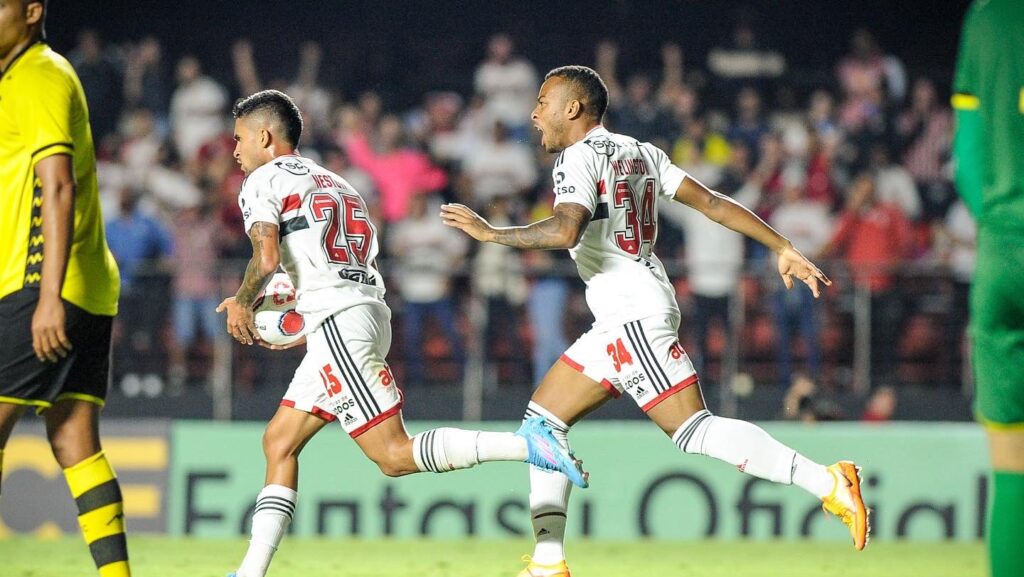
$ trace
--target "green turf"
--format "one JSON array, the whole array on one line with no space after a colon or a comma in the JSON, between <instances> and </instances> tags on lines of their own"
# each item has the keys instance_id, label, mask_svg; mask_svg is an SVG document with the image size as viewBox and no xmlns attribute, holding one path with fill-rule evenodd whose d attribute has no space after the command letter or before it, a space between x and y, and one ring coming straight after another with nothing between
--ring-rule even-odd
<instances>
[{"instance_id":1,"label":"green turf","mask_svg":"<svg viewBox=\"0 0 1024 577\"><path fill-rule=\"evenodd\" d=\"M937 543L871 543L866 551L857 554L849 545L791 542L667 542L576 541L568 550L574 577L844 577L985 577L983 545L979 544ZM523 566L518 559L531 548L525 541L371 541L294 539L285 542L267 577L379 577L402 576L431 577L514 577ZM191 540L141 536L130 538L134 577L222 577L235 568L246 547L244 540ZM17 538L0 541L0 577L92 577L96 575L83 543L75 539L43 540Z\"/></svg>"}]
</instances>

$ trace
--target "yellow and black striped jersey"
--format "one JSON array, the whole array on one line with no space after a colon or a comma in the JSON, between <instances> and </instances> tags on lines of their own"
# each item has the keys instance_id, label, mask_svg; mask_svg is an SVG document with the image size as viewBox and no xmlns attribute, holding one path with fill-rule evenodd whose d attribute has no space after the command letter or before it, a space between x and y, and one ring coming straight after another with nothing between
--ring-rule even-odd
<instances>
[{"instance_id":1,"label":"yellow and black striped jersey","mask_svg":"<svg viewBox=\"0 0 1024 577\"><path fill-rule=\"evenodd\" d=\"M85 95L77 75L68 61L43 42L37 42L26 48L0 75L0 298L24 288L39 285L43 256L42 211L42 187L35 173L36 164L42 159L55 154L67 154L73 158L76 193L74 207L74 228L62 298L93 314L116 315L120 287L117 266L107 246L99 204L95 156Z\"/></svg>"}]
</instances>

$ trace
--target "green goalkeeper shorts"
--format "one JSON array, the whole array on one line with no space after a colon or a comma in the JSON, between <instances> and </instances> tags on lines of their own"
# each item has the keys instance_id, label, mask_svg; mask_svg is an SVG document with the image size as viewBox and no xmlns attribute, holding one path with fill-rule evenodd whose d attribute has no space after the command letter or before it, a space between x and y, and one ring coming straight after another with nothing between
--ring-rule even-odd
<instances>
[{"instance_id":1,"label":"green goalkeeper shorts","mask_svg":"<svg viewBox=\"0 0 1024 577\"><path fill-rule=\"evenodd\" d=\"M971 292L971 336L976 389L975 413L982 423L995 428L1024 428L1024 234L981 230L978 240L978 259Z\"/></svg>"}]
</instances>

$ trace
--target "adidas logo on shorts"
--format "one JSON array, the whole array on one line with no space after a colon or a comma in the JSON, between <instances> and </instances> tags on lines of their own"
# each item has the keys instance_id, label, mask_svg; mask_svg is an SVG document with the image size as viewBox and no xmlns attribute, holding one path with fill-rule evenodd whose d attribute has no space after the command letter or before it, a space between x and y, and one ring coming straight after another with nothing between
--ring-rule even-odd
<instances>
[{"instance_id":1,"label":"adidas logo on shorts","mask_svg":"<svg viewBox=\"0 0 1024 577\"><path fill-rule=\"evenodd\" d=\"M357 419L349 413L344 414L344 424L346 425L350 425L356 422Z\"/></svg>"}]
</instances>

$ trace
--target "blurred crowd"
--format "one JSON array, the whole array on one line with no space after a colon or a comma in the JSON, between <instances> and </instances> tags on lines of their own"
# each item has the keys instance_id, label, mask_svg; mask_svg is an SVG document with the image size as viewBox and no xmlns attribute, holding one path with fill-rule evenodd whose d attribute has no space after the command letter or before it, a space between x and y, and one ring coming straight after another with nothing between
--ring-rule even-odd
<instances>
[{"instance_id":1,"label":"blurred crowd","mask_svg":"<svg viewBox=\"0 0 1024 577\"><path fill-rule=\"evenodd\" d=\"M374 91L355 94L321 84L322 50L314 41L296 47L301 60L293 78L265 78L247 39L232 44L230 74L215 78L205 71L203 55L188 55L169 63L157 38L109 46L87 29L69 56L81 78L90 105L108 240L120 264L124 293L116 348L122 373L156 355L174 387L204 380L213 340L224 329L213 308L234 290L250 251L236 199L243 176L234 162L230 108L234 99L265 88L279 88L295 98L306 120L300 151L346 179L366 198L377 228L396 326L393 363L405 386L461 381L469 349L482 346L489 380L504 386L534 384L589 321L572 264L565 252L524 252L471 242L440 223L437 206L446 200L466 203L496 225L529 222L551 213L551 156L540 150L529 118L544 71L519 54L512 36L492 36L475 69L472 95L440 90L423 94L418 107L396 110ZM662 46L660 69L638 70L622 65L616 41L600 41L589 64L599 71L611 90L606 127L656 144L693 177L755 210L839 282L816 304L808 290L785 291L765 250L679 206L663 206L657 251L675 276L684 319L680 337L707 382L722 378L725 357L737 354L758 383L796 383L804 371L826 388L855 386L851 368L856 315L865 314L871 353L869 386L959 383L964 376L963 340L967 292L974 260L974 225L952 185L950 159L952 124L945 81L916 76L864 29L853 33L847 54L827 72L832 81L804 94L788 84L786 56L761 41L752 25L739 21L731 37L704 55L690 55L672 41ZM236 380L242 386L261 385L251 352L242 352Z\"/></svg>"}]
</instances>

